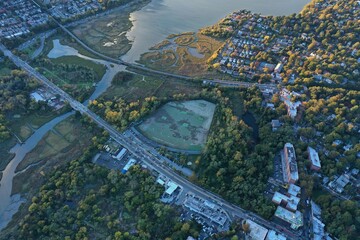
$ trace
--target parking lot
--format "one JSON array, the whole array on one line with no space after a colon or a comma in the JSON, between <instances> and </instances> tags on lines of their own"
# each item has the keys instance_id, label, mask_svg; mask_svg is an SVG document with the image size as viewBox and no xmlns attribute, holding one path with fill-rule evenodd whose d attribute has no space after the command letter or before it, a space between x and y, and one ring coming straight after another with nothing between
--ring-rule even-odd
<instances>
[{"instance_id":1,"label":"parking lot","mask_svg":"<svg viewBox=\"0 0 360 240\"><path fill-rule=\"evenodd\" d=\"M101 152L98 157L94 159L94 163L98 165L103 166L109 169L122 170L123 168L129 160L129 154L125 155L121 160L114 159L111 154L105 152Z\"/></svg>"},{"instance_id":2,"label":"parking lot","mask_svg":"<svg viewBox=\"0 0 360 240\"><path fill-rule=\"evenodd\" d=\"M205 218L185 208L184 208L180 216L182 221L189 221L193 220L195 221L202 226L202 229L200 233L199 239L208 239L208 237L209 237L217 233L218 233L218 231L215 225L216 224L211 223Z\"/></svg>"}]
</instances>

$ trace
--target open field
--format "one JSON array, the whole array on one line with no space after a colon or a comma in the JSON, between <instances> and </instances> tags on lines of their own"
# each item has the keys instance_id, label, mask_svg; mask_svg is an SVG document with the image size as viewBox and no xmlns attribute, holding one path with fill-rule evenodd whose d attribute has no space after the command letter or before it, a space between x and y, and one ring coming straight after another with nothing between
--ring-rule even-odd
<instances>
[{"instance_id":1,"label":"open field","mask_svg":"<svg viewBox=\"0 0 360 240\"><path fill-rule=\"evenodd\" d=\"M10 122L9 127L22 141L24 141L33 133L33 129L36 129L40 127L47 122L56 117L59 113L55 111L49 110L51 111L41 111L33 112L33 113L26 116L22 116L22 115L10 118Z\"/></svg>"},{"instance_id":2,"label":"open field","mask_svg":"<svg viewBox=\"0 0 360 240\"><path fill-rule=\"evenodd\" d=\"M99 79L105 74L106 70L106 66L105 66L102 64L96 63L90 60L87 60L77 56L62 56L62 57L51 59L52 62L56 64L71 64L86 67L91 69L95 71Z\"/></svg>"},{"instance_id":3,"label":"open field","mask_svg":"<svg viewBox=\"0 0 360 240\"><path fill-rule=\"evenodd\" d=\"M73 117L71 117L58 124L52 131L48 132L34 149L26 155L25 159L18 165L16 172L19 172L25 169L32 164L32 167L14 177L13 193L21 193L28 192L32 186L37 183L48 170L65 163L81 155L83 150L91 143L92 134L83 127L79 121Z\"/></svg>"},{"instance_id":4,"label":"open field","mask_svg":"<svg viewBox=\"0 0 360 240\"><path fill-rule=\"evenodd\" d=\"M43 74L59 87L66 91L71 95L81 101L87 97L92 93L94 89L94 85L102 78L106 71L106 67L102 64L95 63L92 61L81 58L77 56L62 56L62 57L51 59L44 57L35 64L39 69L42 74Z\"/></svg>"},{"instance_id":5,"label":"open field","mask_svg":"<svg viewBox=\"0 0 360 240\"><path fill-rule=\"evenodd\" d=\"M41 44L40 39L37 39L36 42L23 50L21 52L25 54L30 58L33 54L40 46Z\"/></svg>"},{"instance_id":6,"label":"open field","mask_svg":"<svg viewBox=\"0 0 360 240\"><path fill-rule=\"evenodd\" d=\"M140 74L132 74L132 77L124 79L121 83L113 84L107 90L101 97L110 100L116 97L120 97L126 100L130 101L134 101L139 99L143 99L150 96L155 96L159 98L167 97L171 97L176 94L180 94L191 95L201 90L201 84L196 82L175 79L173 78L166 78L159 76L146 75L144 76Z\"/></svg>"},{"instance_id":7,"label":"open field","mask_svg":"<svg viewBox=\"0 0 360 240\"><path fill-rule=\"evenodd\" d=\"M194 33L186 33L169 36L165 43L165 44L160 43L153 47L156 51L153 51L142 54L139 62L151 68L190 76L206 77L209 76L218 76L217 71L209 71L208 68L207 61L216 50L221 47L223 43L213 38L199 34Z\"/></svg>"},{"instance_id":8,"label":"open field","mask_svg":"<svg viewBox=\"0 0 360 240\"><path fill-rule=\"evenodd\" d=\"M206 141L207 135L211 124L215 109L215 105L209 102L202 100L192 100L194 101L178 102L171 102L166 104L159 109L150 117L144 120L144 122L139 125L138 128L146 137L162 145L182 150L197 151L201 151Z\"/></svg>"},{"instance_id":9,"label":"open field","mask_svg":"<svg viewBox=\"0 0 360 240\"><path fill-rule=\"evenodd\" d=\"M28 115L23 115L17 114L21 117L10 117L9 122L10 122L9 126L10 130L14 133L19 137L21 141L25 141L33 132L33 129L37 129L47 122L48 122L60 114L54 111L39 111ZM17 142L15 137L12 138L0 144L0 153L1 157L0 164L0 171L4 170L7 165L12 159L14 156L14 154L9 153L10 150Z\"/></svg>"}]
</instances>

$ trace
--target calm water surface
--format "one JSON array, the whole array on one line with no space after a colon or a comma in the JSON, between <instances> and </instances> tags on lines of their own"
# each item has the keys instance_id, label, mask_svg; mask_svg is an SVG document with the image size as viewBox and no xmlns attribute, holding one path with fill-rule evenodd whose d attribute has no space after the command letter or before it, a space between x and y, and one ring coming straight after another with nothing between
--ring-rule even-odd
<instances>
[{"instance_id":1,"label":"calm water surface","mask_svg":"<svg viewBox=\"0 0 360 240\"><path fill-rule=\"evenodd\" d=\"M7 226L7 224L11 221L12 217L18 210L19 206L26 200L21 198L19 194L11 195L13 183L13 179L17 174L15 171L17 167L29 152L32 151L49 130L53 129L56 125L74 113L70 112L62 115L45 124L35 131L22 145L18 144L9 151L16 154L9 164L8 164L3 172L3 176L0 182L0 231ZM77 56L106 66L107 68L106 72L100 81L98 82L94 91L90 98L83 103L87 106L89 100L93 100L100 96L111 85L111 81L118 71L126 70L124 66L113 64L103 60L95 59L82 55L74 48L62 44L57 40L53 40L54 48L49 52L48 57L51 58L57 58L63 56Z\"/></svg>"},{"instance_id":2,"label":"calm water surface","mask_svg":"<svg viewBox=\"0 0 360 240\"><path fill-rule=\"evenodd\" d=\"M169 35L173 33L178 33L190 31L196 31L200 28L214 24L227 15L235 10L246 9L265 15L288 15L293 13L297 13L311 0L219 0L154 0L140 10L135 12L131 13L130 18L133 24L133 26L127 34L128 39L133 41L133 45L129 52L121 58L129 62L133 62L139 59L140 55L145 52L151 47L165 39Z\"/></svg>"}]
</instances>

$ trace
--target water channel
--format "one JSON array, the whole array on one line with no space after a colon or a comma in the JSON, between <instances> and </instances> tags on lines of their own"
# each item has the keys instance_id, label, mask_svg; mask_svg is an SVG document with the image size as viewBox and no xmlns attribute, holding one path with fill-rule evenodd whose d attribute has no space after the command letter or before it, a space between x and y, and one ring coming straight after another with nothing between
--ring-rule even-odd
<instances>
[{"instance_id":1,"label":"water channel","mask_svg":"<svg viewBox=\"0 0 360 240\"><path fill-rule=\"evenodd\" d=\"M126 61L133 62L139 59L140 55L148 50L152 46L160 42L172 33L178 33L190 31L196 31L202 27L213 24L228 14L238 9L246 9L266 15L284 15L299 12L310 0L274 0L270 2L267 0L228 0L224 1L212 0L153 0L139 11L131 13L130 19L134 25L126 35L133 43L132 47L128 53L121 58ZM27 153L31 151L49 130L72 114L72 112L60 116L45 124L34 132L32 136L26 140L24 144L14 146L10 151L16 155L7 166L4 171L0 184L0 230L7 226L13 215L17 212L19 207L25 200L20 198L18 194L11 196L13 178L16 175L15 170L19 163L23 160ZM97 83L96 88L89 100L97 99L111 84L112 79L118 71L124 71L124 66L114 64L98 59L93 59L80 54L76 49L68 46L61 45L59 40L54 40L54 48L48 55L49 58L57 58L63 56L76 56L102 64L107 65L107 70L102 79Z\"/></svg>"},{"instance_id":2,"label":"water channel","mask_svg":"<svg viewBox=\"0 0 360 240\"><path fill-rule=\"evenodd\" d=\"M128 62L134 62L139 59L141 54L147 52L149 48L164 40L170 34L193 31L194 32L205 26L213 25L228 14L237 10L246 9L256 13L260 13L264 15L287 15L300 12L305 5L311 1L309 0L227 0L223 1L215 0L152 0L150 3L141 9L130 14L130 20L132 21L133 27L126 34L127 38L132 41L132 48L121 58Z\"/></svg>"},{"instance_id":3,"label":"water channel","mask_svg":"<svg viewBox=\"0 0 360 240\"><path fill-rule=\"evenodd\" d=\"M18 210L20 206L25 200L21 198L19 194L11 195L12 190L13 180L17 173L15 171L20 162L25 158L26 154L33 150L38 143L44 136L45 134L59 123L70 116L74 112L69 112L53 119L36 130L22 145L17 144L9 151L16 154L4 170L2 178L0 182L0 231L9 223L12 217ZM83 103L87 105L89 101L98 98L111 84L113 78L117 72L125 70L125 67L121 65L111 64L106 61L90 58L81 54L74 48L60 44L59 40L54 40L54 47L47 56L50 58L57 58L63 56L77 56L106 66L107 68L106 72L100 81L98 82L94 91L90 98Z\"/></svg>"}]
</instances>

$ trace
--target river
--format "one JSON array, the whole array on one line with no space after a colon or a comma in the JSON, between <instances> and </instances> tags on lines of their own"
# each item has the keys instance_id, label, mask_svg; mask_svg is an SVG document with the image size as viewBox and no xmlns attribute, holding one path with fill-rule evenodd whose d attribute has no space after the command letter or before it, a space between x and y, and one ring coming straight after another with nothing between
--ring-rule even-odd
<instances>
[{"instance_id":1,"label":"river","mask_svg":"<svg viewBox=\"0 0 360 240\"><path fill-rule=\"evenodd\" d=\"M10 151L12 153L16 153L14 157L6 167L3 174L0 184L0 231L7 226L7 224L11 221L12 217L18 210L20 206L26 200L21 198L19 194L11 195L13 182L13 179L16 175L15 171L20 162L25 158L26 154L33 150L38 143L44 136L46 133L59 123L70 116L74 112L69 112L53 119L36 130L22 145L18 144L13 147ZM76 56L96 62L107 66L106 72L102 78L97 84L95 90L88 100L83 103L88 104L89 100L93 100L99 97L111 84L112 79L118 71L125 70L125 67L121 65L111 64L105 61L97 59L93 59L80 54L77 50L71 47L60 44L59 40L54 40L54 48L49 53L48 58L57 58L63 56Z\"/></svg>"},{"instance_id":2,"label":"river","mask_svg":"<svg viewBox=\"0 0 360 240\"><path fill-rule=\"evenodd\" d=\"M215 0L152 0L150 3L141 9L130 14L130 19L132 22L133 26L127 33L127 38L132 41L132 47L125 55L121 57L124 61L130 62L134 62L139 59L141 54L147 52L150 47L162 41L170 34L192 31L196 31L200 28L214 24L230 13L242 9L247 9L253 12L260 13L264 15L287 15L300 12L305 5L311 1L309 0Z\"/></svg>"}]
</instances>

